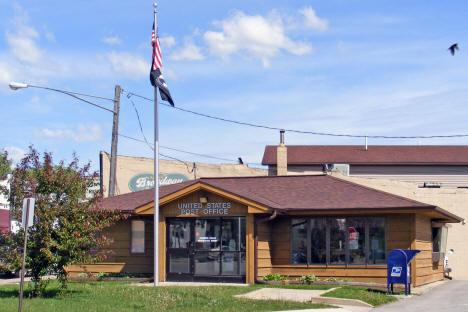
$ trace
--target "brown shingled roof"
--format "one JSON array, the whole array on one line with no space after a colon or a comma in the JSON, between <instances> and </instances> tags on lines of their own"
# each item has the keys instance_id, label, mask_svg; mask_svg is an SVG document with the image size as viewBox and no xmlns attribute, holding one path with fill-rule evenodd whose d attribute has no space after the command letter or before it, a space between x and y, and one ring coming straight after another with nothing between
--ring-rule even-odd
<instances>
[{"instance_id":1,"label":"brown shingled roof","mask_svg":"<svg viewBox=\"0 0 468 312\"><path fill-rule=\"evenodd\" d=\"M309 176L301 175L299 176L266 176L256 177L206 178L160 187L160 198L184 189L189 186L200 183L257 203L261 205L272 209L287 210L329 210L362 209L432 209L436 207L399 196L326 175L315 175ZM105 208L131 212L137 208L153 201L154 195L154 189L141 191L103 199L103 207Z\"/></svg>"},{"instance_id":2,"label":"brown shingled roof","mask_svg":"<svg viewBox=\"0 0 468 312\"><path fill-rule=\"evenodd\" d=\"M468 146L456 146L452 145L438 146L433 145L415 146L405 146L401 145L387 146L373 145L368 147L367 152L364 146L360 145L354 146L348 146L342 145L338 146L328 145L330 146L310 145L305 146L295 145L291 145L287 147L287 160L289 165L301 165L333 163L354 164L437 164L460 165L468 165ZM276 146L266 146L262 161L262 165L276 165L277 161Z\"/></svg>"},{"instance_id":3,"label":"brown shingled roof","mask_svg":"<svg viewBox=\"0 0 468 312\"><path fill-rule=\"evenodd\" d=\"M154 188L150 189L134 192L115 196L102 199L101 208L107 209L118 210L125 212L131 212L137 208L154 201ZM160 198L168 195L169 194L196 183L197 182L193 180L189 180L181 183L163 186L159 188Z\"/></svg>"}]
</instances>

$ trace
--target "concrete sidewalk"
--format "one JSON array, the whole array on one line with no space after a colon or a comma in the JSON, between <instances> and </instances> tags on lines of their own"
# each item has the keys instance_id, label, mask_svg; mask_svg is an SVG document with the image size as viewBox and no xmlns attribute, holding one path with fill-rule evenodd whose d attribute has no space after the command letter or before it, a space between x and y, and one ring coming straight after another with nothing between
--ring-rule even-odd
<instances>
[{"instance_id":1,"label":"concrete sidewalk","mask_svg":"<svg viewBox=\"0 0 468 312\"><path fill-rule=\"evenodd\" d=\"M20 278L1 278L0 281L0 286L3 285L19 285L20 283ZM43 279L50 279L48 280L56 279L56 276L52 275L47 275L49 276L44 276ZM24 280L25 282L29 282L31 281L31 277L25 277Z\"/></svg>"},{"instance_id":2,"label":"concrete sidewalk","mask_svg":"<svg viewBox=\"0 0 468 312\"><path fill-rule=\"evenodd\" d=\"M376 308L375 311L404 312L422 311L427 312L439 312L444 311L463 312L468 311L468 280L453 280L438 283L437 285L428 285L426 289L418 289L418 291L427 290L423 294L405 299Z\"/></svg>"},{"instance_id":3,"label":"concrete sidewalk","mask_svg":"<svg viewBox=\"0 0 468 312\"><path fill-rule=\"evenodd\" d=\"M371 310L373 306L362 301L358 300L327 297L322 297L320 296L337 288L325 290L309 290L297 289L275 288L262 288L248 293L234 296L237 298L241 298L259 300L276 300L287 301L306 302L326 304L339 307L334 309L321 309L299 310L301 311L330 312L332 311L337 312L367 312Z\"/></svg>"}]
</instances>

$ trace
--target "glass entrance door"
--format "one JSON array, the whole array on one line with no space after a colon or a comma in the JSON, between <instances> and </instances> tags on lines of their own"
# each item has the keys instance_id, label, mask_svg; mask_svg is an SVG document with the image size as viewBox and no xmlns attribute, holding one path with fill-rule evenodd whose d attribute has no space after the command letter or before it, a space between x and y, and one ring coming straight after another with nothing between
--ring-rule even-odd
<instances>
[{"instance_id":1,"label":"glass entrance door","mask_svg":"<svg viewBox=\"0 0 468 312\"><path fill-rule=\"evenodd\" d=\"M231 218L203 218L167 219L167 280L202 281L245 281L245 217L233 217Z\"/></svg>"},{"instance_id":2,"label":"glass entrance door","mask_svg":"<svg viewBox=\"0 0 468 312\"><path fill-rule=\"evenodd\" d=\"M193 274L193 261L192 257L193 253L193 245L192 240L193 226L191 220L176 219L178 220L171 220L167 224L167 256L167 277L173 280L190 280Z\"/></svg>"}]
</instances>

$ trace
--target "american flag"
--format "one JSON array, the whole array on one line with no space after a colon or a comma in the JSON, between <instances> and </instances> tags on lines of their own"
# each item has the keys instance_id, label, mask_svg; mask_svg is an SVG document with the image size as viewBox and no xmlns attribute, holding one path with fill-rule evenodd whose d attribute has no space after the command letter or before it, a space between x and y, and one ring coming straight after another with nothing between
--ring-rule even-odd
<instances>
[{"instance_id":1,"label":"american flag","mask_svg":"<svg viewBox=\"0 0 468 312\"><path fill-rule=\"evenodd\" d=\"M159 88L160 92L161 99L168 102L173 106L175 106L171 96L166 83L164 79L161 71L162 63L162 59L160 45L159 37L156 28L155 30L155 25L153 22L152 39L152 45L153 49L152 56L152 64L150 74L150 78L151 84L155 87Z\"/></svg>"},{"instance_id":2,"label":"american flag","mask_svg":"<svg viewBox=\"0 0 468 312\"><path fill-rule=\"evenodd\" d=\"M159 37L155 32L155 25L153 24L152 36L153 56L152 54L153 62L153 66L152 70L155 70L161 67L162 67L162 58L161 54Z\"/></svg>"}]
</instances>

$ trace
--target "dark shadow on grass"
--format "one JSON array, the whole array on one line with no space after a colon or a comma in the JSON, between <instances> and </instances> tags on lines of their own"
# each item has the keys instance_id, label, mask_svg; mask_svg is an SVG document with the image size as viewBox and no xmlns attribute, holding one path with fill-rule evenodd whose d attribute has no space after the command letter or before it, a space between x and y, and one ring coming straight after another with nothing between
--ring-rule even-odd
<instances>
[{"instance_id":1,"label":"dark shadow on grass","mask_svg":"<svg viewBox=\"0 0 468 312\"><path fill-rule=\"evenodd\" d=\"M387 290L372 288L367 288L366 291L374 293L382 294L383 295L387 295ZM398 290L394 290L394 294L404 294L404 292Z\"/></svg>"},{"instance_id":2,"label":"dark shadow on grass","mask_svg":"<svg viewBox=\"0 0 468 312\"><path fill-rule=\"evenodd\" d=\"M52 289L46 289L39 298L59 298L73 293L74 294L82 293L82 291L80 290L66 290L65 292L61 292L60 289L54 288ZM0 299L3 298L18 298L19 296L19 290L17 289L4 289L0 288ZM24 290L23 298L31 298L32 296L32 290L30 289L26 289L28 290Z\"/></svg>"}]
</instances>

